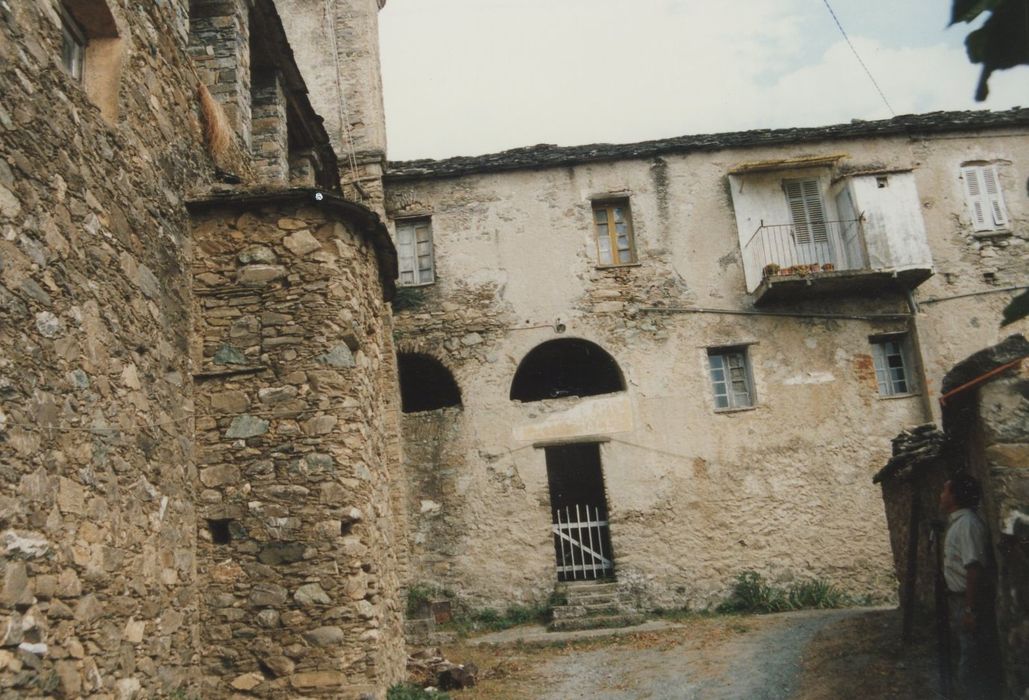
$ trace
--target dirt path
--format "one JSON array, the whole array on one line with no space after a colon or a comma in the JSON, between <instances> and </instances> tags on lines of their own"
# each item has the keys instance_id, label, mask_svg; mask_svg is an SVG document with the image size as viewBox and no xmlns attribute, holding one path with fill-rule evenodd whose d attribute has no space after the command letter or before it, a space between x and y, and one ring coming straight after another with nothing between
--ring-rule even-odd
<instances>
[{"instance_id":1,"label":"dirt path","mask_svg":"<svg viewBox=\"0 0 1029 700\"><path fill-rule=\"evenodd\" d=\"M463 645L446 649L449 659L474 662L481 668L479 687L453 693L454 700L576 700L726 700L740 698L760 700L872 697L912 698L933 697L931 660L926 660L926 648L902 649L896 639L896 610L852 610L812 611L762 616L700 618L660 630L639 632L616 637L574 639L541 646L508 642L494 647Z\"/></svg>"}]
</instances>

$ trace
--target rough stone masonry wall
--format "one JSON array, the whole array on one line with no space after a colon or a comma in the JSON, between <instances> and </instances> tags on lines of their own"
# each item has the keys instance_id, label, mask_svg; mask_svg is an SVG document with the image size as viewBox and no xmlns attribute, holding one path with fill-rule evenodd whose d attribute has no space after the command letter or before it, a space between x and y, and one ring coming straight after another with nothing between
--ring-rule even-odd
<instances>
[{"instance_id":1,"label":"rough stone masonry wall","mask_svg":"<svg viewBox=\"0 0 1029 700\"><path fill-rule=\"evenodd\" d=\"M1021 372L1009 373L982 386L978 393L978 427L971 431L969 456L973 472L984 484L984 511L991 530L998 568L997 616L1007 687L1014 697L1023 697L1029 690L1029 373L1023 368Z\"/></svg>"},{"instance_id":2,"label":"rough stone masonry wall","mask_svg":"<svg viewBox=\"0 0 1029 700\"><path fill-rule=\"evenodd\" d=\"M220 102L237 135L246 145L250 146L252 113L251 96L249 1L245 0L195 0L191 3L190 26L190 53L212 95Z\"/></svg>"},{"instance_id":3,"label":"rough stone masonry wall","mask_svg":"<svg viewBox=\"0 0 1029 700\"><path fill-rule=\"evenodd\" d=\"M253 109L252 115L253 119L252 151L255 171L260 182L270 185L285 186L290 174L286 101L281 80L277 72L270 70L266 70L254 76L252 105Z\"/></svg>"},{"instance_id":4,"label":"rough stone masonry wall","mask_svg":"<svg viewBox=\"0 0 1029 700\"><path fill-rule=\"evenodd\" d=\"M195 362L204 372L197 385L197 428L201 514L211 528L200 527L199 561L204 590L205 698L243 692L264 697L381 697L403 669L403 642L396 599L396 547L392 513L390 433L396 426L387 409L396 390L383 366L394 362L385 334L389 327L374 252L328 209L296 204L254 209L221 209L205 215L197 224Z\"/></svg>"},{"instance_id":5,"label":"rough stone masonry wall","mask_svg":"<svg viewBox=\"0 0 1029 700\"><path fill-rule=\"evenodd\" d=\"M65 76L59 65L61 30L54 2L0 2L0 290L0 659L0 697L148 697L191 692L189 671L197 646L190 368L186 353L189 328L189 228L179 193L208 179L195 100L181 31L183 3L110 3L125 41L118 123L107 125L80 85Z\"/></svg>"}]
</instances>

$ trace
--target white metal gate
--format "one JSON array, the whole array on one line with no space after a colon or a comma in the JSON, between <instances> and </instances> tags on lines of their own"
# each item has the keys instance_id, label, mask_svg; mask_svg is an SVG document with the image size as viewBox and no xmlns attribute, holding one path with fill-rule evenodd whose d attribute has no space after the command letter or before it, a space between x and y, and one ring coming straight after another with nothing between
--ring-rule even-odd
<instances>
[{"instance_id":1,"label":"white metal gate","mask_svg":"<svg viewBox=\"0 0 1029 700\"><path fill-rule=\"evenodd\" d=\"M557 567L559 580L592 580L610 577L613 573L613 563L610 557L610 541L607 520L600 520L600 507L586 505L582 506L576 505L554 510L553 530L555 546L558 555L558 563Z\"/></svg>"}]
</instances>

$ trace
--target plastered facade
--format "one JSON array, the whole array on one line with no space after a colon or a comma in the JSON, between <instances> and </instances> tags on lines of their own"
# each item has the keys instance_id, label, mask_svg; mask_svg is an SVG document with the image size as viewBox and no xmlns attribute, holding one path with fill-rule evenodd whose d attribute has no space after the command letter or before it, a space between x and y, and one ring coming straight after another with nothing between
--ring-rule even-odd
<instances>
[{"instance_id":1,"label":"plastered facade","mask_svg":"<svg viewBox=\"0 0 1029 700\"><path fill-rule=\"evenodd\" d=\"M404 416L412 538L411 582L439 584L479 604L540 600L555 584L545 445L599 441L617 578L643 591L649 604L705 606L720 600L738 573L751 568L780 583L816 575L859 595L889 596L896 590L881 499L871 481L898 430L933 419L940 377L958 358L998 338L1000 311L1011 295L997 289L1026 282L1027 272L1025 165L1029 144L1021 127L978 132L944 126L930 133L793 140L789 133L753 139L708 137L704 147L608 146L614 153L576 149L538 148L479 158L394 164L386 183L390 217L431 216L437 281L412 291L414 303L396 314L400 349L432 355L451 370L461 390L463 408ZM815 159L839 154L837 165L801 170L829 181L850 173L889 172L898 186L893 202L868 214L868 225L893 240L894 267L920 266L933 276L913 291L919 312L912 318L904 289L887 284L858 294L811 294L755 307L742 265L739 194L731 190L740 164ZM625 392L520 403L508 397L520 361L538 344L560 338L587 339L612 354L625 378ZM998 162L1011 228L997 238L973 235L959 175L962 162ZM599 267L590 202L614 197L630 202L638 265ZM706 354L721 346L746 346L752 371L755 406L739 411L716 412ZM920 343L926 378L916 360L909 369L918 390L898 396L880 397L869 340L896 332ZM745 206L768 196L783 210L779 180L797 171L786 164L760 176L776 183ZM443 443L428 451L433 434Z\"/></svg>"}]
</instances>

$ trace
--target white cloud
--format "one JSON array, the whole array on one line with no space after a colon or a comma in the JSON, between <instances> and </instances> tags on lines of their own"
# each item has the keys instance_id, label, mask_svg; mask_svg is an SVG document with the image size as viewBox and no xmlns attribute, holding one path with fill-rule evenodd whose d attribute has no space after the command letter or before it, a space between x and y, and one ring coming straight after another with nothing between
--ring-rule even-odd
<instances>
[{"instance_id":1,"label":"white cloud","mask_svg":"<svg viewBox=\"0 0 1029 700\"><path fill-rule=\"evenodd\" d=\"M739 0L733 3L708 3L700 14L697 3L684 0L652 0L633 3L630 13L622 0L475 0L392 0L382 14L382 53L391 159L480 153L541 142L568 145L601 141L623 142L701 132L829 123L886 117L889 113L845 43L821 14L800 14L800 0ZM976 108L970 98L978 73L960 49L941 44L912 48L890 47L860 36L852 39L897 112ZM991 80L993 109L1010 106L1027 94L1029 68L998 74ZM821 54L810 55L811 46L827 47Z\"/></svg>"}]
</instances>

